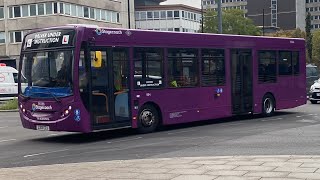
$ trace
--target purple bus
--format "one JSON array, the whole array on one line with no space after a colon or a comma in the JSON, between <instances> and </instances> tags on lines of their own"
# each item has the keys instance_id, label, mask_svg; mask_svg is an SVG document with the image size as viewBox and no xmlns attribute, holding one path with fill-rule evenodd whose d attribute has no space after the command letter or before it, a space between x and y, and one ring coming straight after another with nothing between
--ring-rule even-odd
<instances>
[{"instance_id":1,"label":"purple bus","mask_svg":"<svg viewBox=\"0 0 320 180\"><path fill-rule=\"evenodd\" d=\"M34 31L26 35L23 42L19 70L19 110L23 128L52 131L89 132L100 130L123 128L136 128L143 133L152 132L160 125L166 125L221 118L244 114L262 114L266 116L272 116L275 110L287 109L306 104L306 74L305 43L304 39L297 39L227 35L147 31L139 30L102 28L94 26L78 25L65 26L43 29Z\"/></svg>"}]
</instances>

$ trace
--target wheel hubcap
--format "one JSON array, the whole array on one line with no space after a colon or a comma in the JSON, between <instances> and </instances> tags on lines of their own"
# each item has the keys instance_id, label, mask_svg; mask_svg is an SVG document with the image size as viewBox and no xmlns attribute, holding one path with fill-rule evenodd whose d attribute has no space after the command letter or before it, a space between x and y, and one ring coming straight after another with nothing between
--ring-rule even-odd
<instances>
[{"instance_id":1,"label":"wheel hubcap","mask_svg":"<svg viewBox=\"0 0 320 180\"><path fill-rule=\"evenodd\" d=\"M269 114L273 111L273 104L271 99L270 98L266 98L264 102L264 105L265 111L268 115Z\"/></svg>"},{"instance_id":2,"label":"wheel hubcap","mask_svg":"<svg viewBox=\"0 0 320 180\"><path fill-rule=\"evenodd\" d=\"M153 114L150 110L143 110L141 113L140 117L142 125L146 127L148 127L152 126L155 120L155 118Z\"/></svg>"}]
</instances>

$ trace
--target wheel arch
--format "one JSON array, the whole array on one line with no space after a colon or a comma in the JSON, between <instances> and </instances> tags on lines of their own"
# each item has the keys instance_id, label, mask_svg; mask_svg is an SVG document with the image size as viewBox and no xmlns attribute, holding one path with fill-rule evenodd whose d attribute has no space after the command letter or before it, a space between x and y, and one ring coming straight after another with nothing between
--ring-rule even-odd
<instances>
[{"instance_id":1,"label":"wheel arch","mask_svg":"<svg viewBox=\"0 0 320 180\"><path fill-rule=\"evenodd\" d=\"M157 110L159 117L159 124L160 126L163 125L163 116L160 106L156 103L152 101L147 101L149 102L145 102L141 107L148 105L152 106Z\"/></svg>"}]
</instances>

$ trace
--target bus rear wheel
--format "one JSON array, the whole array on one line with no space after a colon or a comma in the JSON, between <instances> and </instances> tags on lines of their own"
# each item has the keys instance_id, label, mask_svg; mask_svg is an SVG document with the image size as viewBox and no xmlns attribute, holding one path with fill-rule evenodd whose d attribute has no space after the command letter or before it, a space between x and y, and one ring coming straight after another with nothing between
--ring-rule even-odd
<instances>
[{"instance_id":1,"label":"bus rear wheel","mask_svg":"<svg viewBox=\"0 0 320 180\"><path fill-rule=\"evenodd\" d=\"M150 133L155 131L159 124L160 119L159 117L159 113L154 106L150 105L144 105L143 107L142 105L140 112L139 111L138 128L138 132L141 133Z\"/></svg>"},{"instance_id":2,"label":"bus rear wheel","mask_svg":"<svg viewBox=\"0 0 320 180\"><path fill-rule=\"evenodd\" d=\"M269 94L268 94L264 96L262 103L262 112L263 116L269 117L273 115L274 115L275 109L275 102L273 97Z\"/></svg>"}]
</instances>

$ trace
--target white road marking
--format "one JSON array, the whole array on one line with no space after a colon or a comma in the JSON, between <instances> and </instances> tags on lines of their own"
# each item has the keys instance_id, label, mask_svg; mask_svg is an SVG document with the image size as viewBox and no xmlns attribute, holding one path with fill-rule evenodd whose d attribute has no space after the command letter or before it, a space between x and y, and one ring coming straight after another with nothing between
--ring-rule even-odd
<instances>
[{"instance_id":1,"label":"white road marking","mask_svg":"<svg viewBox=\"0 0 320 180\"><path fill-rule=\"evenodd\" d=\"M46 135L49 136L56 136L60 134L48 134L50 135Z\"/></svg>"},{"instance_id":2,"label":"white road marking","mask_svg":"<svg viewBox=\"0 0 320 180\"><path fill-rule=\"evenodd\" d=\"M66 151L70 150L68 149L62 149L64 150L53 151L40 153L27 155L23 156L24 158L37 156L42 155L44 155L54 153Z\"/></svg>"},{"instance_id":3,"label":"white road marking","mask_svg":"<svg viewBox=\"0 0 320 180\"><path fill-rule=\"evenodd\" d=\"M8 139L6 140L0 140L0 143L5 142L14 141L18 139Z\"/></svg>"},{"instance_id":4,"label":"white road marking","mask_svg":"<svg viewBox=\"0 0 320 180\"><path fill-rule=\"evenodd\" d=\"M9 128L9 126L3 126L5 127L0 127L0 129Z\"/></svg>"},{"instance_id":5,"label":"white road marking","mask_svg":"<svg viewBox=\"0 0 320 180\"><path fill-rule=\"evenodd\" d=\"M245 124L243 123L230 123L232 124L227 124L221 126L235 126Z\"/></svg>"},{"instance_id":6,"label":"white road marking","mask_svg":"<svg viewBox=\"0 0 320 180\"><path fill-rule=\"evenodd\" d=\"M260 120L263 122L271 121L282 120L284 118L274 118L272 119L268 119Z\"/></svg>"},{"instance_id":7,"label":"white road marking","mask_svg":"<svg viewBox=\"0 0 320 180\"><path fill-rule=\"evenodd\" d=\"M177 134L190 132L197 131L195 130L187 130L183 131L171 132L167 133L168 135L172 135Z\"/></svg>"},{"instance_id":8,"label":"white road marking","mask_svg":"<svg viewBox=\"0 0 320 180\"><path fill-rule=\"evenodd\" d=\"M108 144L121 142L125 142L139 139L142 139L142 137L138 137L136 138L126 139L122 140L112 141L107 142Z\"/></svg>"},{"instance_id":9,"label":"white road marking","mask_svg":"<svg viewBox=\"0 0 320 180\"><path fill-rule=\"evenodd\" d=\"M301 119L303 120L297 120L297 122L308 123L316 123L319 121L313 120Z\"/></svg>"}]
</instances>

